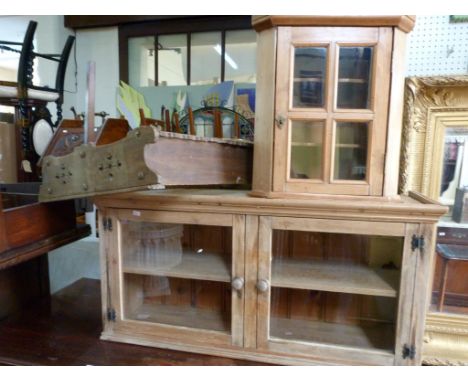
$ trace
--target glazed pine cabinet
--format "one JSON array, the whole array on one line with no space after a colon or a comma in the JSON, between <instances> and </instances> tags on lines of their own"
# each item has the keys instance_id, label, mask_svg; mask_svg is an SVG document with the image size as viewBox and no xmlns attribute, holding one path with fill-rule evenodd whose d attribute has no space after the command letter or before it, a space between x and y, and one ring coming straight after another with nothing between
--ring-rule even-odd
<instances>
[{"instance_id":1,"label":"glazed pine cabinet","mask_svg":"<svg viewBox=\"0 0 468 382\"><path fill-rule=\"evenodd\" d=\"M356 17L326 17L261 16L253 18L253 24L258 33L256 130L254 155L253 196L280 197L322 194L379 196L396 196L397 190L403 87L404 44L407 32L411 30L414 20L407 16L374 18Z\"/></svg>"},{"instance_id":2,"label":"glazed pine cabinet","mask_svg":"<svg viewBox=\"0 0 468 382\"><path fill-rule=\"evenodd\" d=\"M283 364L331 364L410 365L420 364L424 321L428 300L430 271L433 258L433 240L435 223L445 209L417 195L383 203L364 199L340 200L323 198L306 200L250 198L242 191L212 190L148 191L97 197L96 202L100 211L103 318L102 339Z\"/></svg>"}]
</instances>

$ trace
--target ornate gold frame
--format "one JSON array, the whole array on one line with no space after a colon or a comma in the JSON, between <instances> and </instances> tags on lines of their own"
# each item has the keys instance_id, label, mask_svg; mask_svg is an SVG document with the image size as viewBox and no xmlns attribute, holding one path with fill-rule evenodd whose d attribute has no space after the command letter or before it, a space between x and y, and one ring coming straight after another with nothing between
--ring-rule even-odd
<instances>
[{"instance_id":1,"label":"ornate gold frame","mask_svg":"<svg viewBox=\"0 0 468 382\"><path fill-rule=\"evenodd\" d=\"M438 77L410 77L406 79L405 90L405 107L403 121L403 132L399 190L402 194L411 191L418 191L434 199L438 199L442 166L442 147L436 143L442 142L446 127L468 127L468 76ZM468 316L443 313L429 313L427 317L423 353L423 363L434 365L468 365Z\"/></svg>"}]
</instances>

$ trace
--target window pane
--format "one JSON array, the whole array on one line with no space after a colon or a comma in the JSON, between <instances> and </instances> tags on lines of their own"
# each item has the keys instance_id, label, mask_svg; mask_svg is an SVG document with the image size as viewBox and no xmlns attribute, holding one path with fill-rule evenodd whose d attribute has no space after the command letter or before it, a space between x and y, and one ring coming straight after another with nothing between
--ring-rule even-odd
<instances>
[{"instance_id":1,"label":"window pane","mask_svg":"<svg viewBox=\"0 0 468 382\"><path fill-rule=\"evenodd\" d=\"M366 176L367 156L368 134L368 122L337 122L336 127L335 147L334 170L334 179L349 180L365 180Z\"/></svg>"},{"instance_id":2,"label":"window pane","mask_svg":"<svg viewBox=\"0 0 468 382\"><path fill-rule=\"evenodd\" d=\"M176 35L164 35L158 36L158 84L165 86L182 86L187 85L187 34L178 34Z\"/></svg>"},{"instance_id":3,"label":"window pane","mask_svg":"<svg viewBox=\"0 0 468 382\"><path fill-rule=\"evenodd\" d=\"M371 83L370 75L372 59L372 47L343 47L339 49L339 70L338 87L337 108L364 109L370 108L369 101L369 91Z\"/></svg>"},{"instance_id":4,"label":"window pane","mask_svg":"<svg viewBox=\"0 0 468 382\"><path fill-rule=\"evenodd\" d=\"M227 81L231 80L237 82L252 83L256 83L256 32L252 30L241 30L239 31L227 31L225 37L225 80Z\"/></svg>"},{"instance_id":5,"label":"window pane","mask_svg":"<svg viewBox=\"0 0 468 382\"><path fill-rule=\"evenodd\" d=\"M302 47L295 48L294 59L293 97L293 107L324 107L324 83L326 76L326 63L327 49L320 47Z\"/></svg>"},{"instance_id":6,"label":"window pane","mask_svg":"<svg viewBox=\"0 0 468 382\"><path fill-rule=\"evenodd\" d=\"M324 121L292 121L291 128L291 144L290 175L291 178L307 179L322 179L322 154Z\"/></svg>"},{"instance_id":7,"label":"window pane","mask_svg":"<svg viewBox=\"0 0 468 382\"><path fill-rule=\"evenodd\" d=\"M129 38L128 43L128 48L129 50L128 55L129 85L134 87L147 86L154 86L155 82L155 75L154 40L154 36L150 36L146 37Z\"/></svg>"},{"instance_id":8,"label":"window pane","mask_svg":"<svg viewBox=\"0 0 468 382\"><path fill-rule=\"evenodd\" d=\"M222 51L221 46L221 32L209 32L207 33L195 33L191 34L191 85L215 84L220 82L221 76L221 55Z\"/></svg>"}]
</instances>

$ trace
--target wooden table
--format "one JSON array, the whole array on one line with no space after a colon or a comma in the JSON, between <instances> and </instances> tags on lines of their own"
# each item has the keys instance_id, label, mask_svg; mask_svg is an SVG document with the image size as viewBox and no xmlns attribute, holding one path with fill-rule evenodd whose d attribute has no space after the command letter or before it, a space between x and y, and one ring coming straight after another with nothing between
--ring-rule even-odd
<instances>
[{"instance_id":1,"label":"wooden table","mask_svg":"<svg viewBox=\"0 0 468 382\"><path fill-rule=\"evenodd\" d=\"M443 261L442 266L442 277L440 282L439 291L438 311L442 310L444 304L447 281L448 273L448 265L449 261L468 261L468 247L463 245L437 244L436 249L437 254L441 257Z\"/></svg>"},{"instance_id":2,"label":"wooden table","mask_svg":"<svg viewBox=\"0 0 468 382\"><path fill-rule=\"evenodd\" d=\"M257 363L204 355L105 341L101 341L99 337L102 330L101 311L100 280L82 279L51 296L38 300L26 308L0 322L0 365L164 365L218 365L223 366L246 365L260 365Z\"/></svg>"}]
</instances>

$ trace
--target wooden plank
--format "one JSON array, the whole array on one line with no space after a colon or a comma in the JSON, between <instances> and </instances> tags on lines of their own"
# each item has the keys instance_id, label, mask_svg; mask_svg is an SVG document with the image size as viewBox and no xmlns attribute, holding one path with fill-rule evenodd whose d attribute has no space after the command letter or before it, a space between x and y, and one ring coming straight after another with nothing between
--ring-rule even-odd
<instances>
[{"instance_id":1,"label":"wooden plank","mask_svg":"<svg viewBox=\"0 0 468 382\"><path fill-rule=\"evenodd\" d=\"M399 271L379 269L373 268L366 266L320 261L309 261L289 259L283 259L272 262L272 286L286 288L290 288L358 294L376 296L397 297L399 286Z\"/></svg>"},{"instance_id":2,"label":"wooden plank","mask_svg":"<svg viewBox=\"0 0 468 382\"><path fill-rule=\"evenodd\" d=\"M373 222L396 222L400 223L413 222L437 222L446 211L446 207L432 204L424 204L407 197L395 198L339 196L308 195L301 198L255 198L247 196L247 192L235 190L195 189L172 189L156 191L142 191L104 196L95 199L96 204L105 207L117 206L122 209L139 210L156 208L161 211L212 213L214 217L221 213L240 213L259 215L294 216L300 217L334 219L342 221L367 221L371 227Z\"/></svg>"},{"instance_id":3,"label":"wooden plank","mask_svg":"<svg viewBox=\"0 0 468 382\"><path fill-rule=\"evenodd\" d=\"M275 97L276 48L276 30L268 30L257 34L257 64L256 103L255 124L256 128L254 140L254 148L253 173L252 190L267 192L272 190L273 182L273 155L274 133Z\"/></svg>"},{"instance_id":4,"label":"wooden plank","mask_svg":"<svg viewBox=\"0 0 468 382\"><path fill-rule=\"evenodd\" d=\"M405 345L409 346L414 345L414 338L412 334L412 327L414 324L413 317L414 311L413 307L415 295L415 274L417 267L417 255L413 252L411 243L413 235L419 235L419 224L407 224L403 252L399 299L398 307L396 331L395 354L395 365L411 365L416 363L409 358L403 358L403 348Z\"/></svg>"},{"instance_id":5,"label":"wooden plank","mask_svg":"<svg viewBox=\"0 0 468 382\"><path fill-rule=\"evenodd\" d=\"M245 292L245 277L244 273L245 267L245 240L246 236L245 225L245 215L234 215L233 218L232 243L232 279L241 278L244 282L243 288L239 291L232 288L231 293L231 304L232 320L231 325L232 345L242 347L244 343L244 309L246 292Z\"/></svg>"},{"instance_id":6,"label":"wooden plank","mask_svg":"<svg viewBox=\"0 0 468 382\"><path fill-rule=\"evenodd\" d=\"M127 320L150 322L176 327L181 327L193 329L207 330L221 332L228 334L230 332L229 321L219 312L212 310L194 308L190 306L170 305L143 304L137 310L127 317Z\"/></svg>"},{"instance_id":7,"label":"wooden plank","mask_svg":"<svg viewBox=\"0 0 468 382\"><path fill-rule=\"evenodd\" d=\"M232 215L204 213L202 212L195 214L188 212L170 212L162 210L142 210L134 208L136 209L130 210L121 209L114 212L119 219L123 220L160 223L181 224L190 224L214 226L224 226L228 227L232 226Z\"/></svg>"},{"instance_id":8,"label":"wooden plank","mask_svg":"<svg viewBox=\"0 0 468 382\"><path fill-rule=\"evenodd\" d=\"M8 244L7 240L5 222L5 218L3 208L2 195L0 192L0 253L4 251L8 248Z\"/></svg>"},{"instance_id":9,"label":"wooden plank","mask_svg":"<svg viewBox=\"0 0 468 382\"><path fill-rule=\"evenodd\" d=\"M370 195L374 195L378 196L383 194L384 174L384 167L386 163L386 146L388 125L387 120L389 104L390 78L391 66L393 33L391 28L379 28L379 39L378 43L374 48L374 59L372 85L372 90L370 95L375 115L374 120L370 127L370 131L368 153L368 177L370 185ZM392 158L397 164L399 161ZM398 194L396 192L392 195Z\"/></svg>"},{"instance_id":10,"label":"wooden plank","mask_svg":"<svg viewBox=\"0 0 468 382\"><path fill-rule=\"evenodd\" d=\"M405 227L403 223L381 223L362 221L354 221L351 223L346 221L326 219L328 220L313 219L289 218L287 217L271 217L272 229L283 230L311 231L316 232L339 233L351 234L368 235L397 236L404 236L405 232Z\"/></svg>"},{"instance_id":11,"label":"wooden plank","mask_svg":"<svg viewBox=\"0 0 468 382\"><path fill-rule=\"evenodd\" d=\"M246 143L203 138L190 135L160 132L154 144L146 146L144 155L146 164L150 170L157 174L159 182L167 186L174 185L246 185L251 183L252 175L252 144Z\"/></svg>"},{"instance_id":12,"label":"wooden plank","mask_svg":"<svg viewBox=\"0 0 468 382\"><path fill-rule=\"evenodd\" d=\"M4 216L6 237L9 248L19 247L32 244L37 241L43 240L51 236L57 235L65 231L74 229L76 225L75 218L75 209L73 201L66 201L49 204L36 203L9 209L3 211Z\"/></svg>"},{"instance_id":13,"label":"wooden plank","mask_svg":"<svg viewBox=\"0 0 468 382\"><path fill-rule=\"evenodd\" d=\"M24 262L60 247L81 239L90 235L91 231L89 225L82 225L75 228L69 229L22 246L13 248L9 250L0 253L0 270L2 270L19 264Z\"/></svg>"},{"instance_id":14,"label":"wooden plank","mask_svg":"<svg viewBox=\"0 0 468 382\"><path fill-rule=\"evenodd\" d=\"M224 258L217 254L203 253L199 254L195 253L183 253L181 263L169 268L165 267L161 268L153 267L136 263L133 259L124 258L122 268L123 272L128 273L142 275L164 276L188 279L227 282L231 282L231 273L229 267Z\"/></svg>"},{"instance_id":15,"label":"wooden plank","mask_svg":"<svg viewBox=\"0 0 468 382\"><path fill-rule=\"evenodd\" d=\"M276 15L272 16L252 16L252 25L258 32L276 26L341 26L368 27L389 26L396 27L407 33L413 29L415 22L415 16L405 15L392 15L379 16L375 15L369 16L342 16L338 15L330 16L319 15L311 16Z\"/></svg>"},{"instance_id":16,"label":"wooden plank","mask_svg":"<svg viewBox=\"0 0 468 382\"><path fill-rule=\"evenodd\" d=\"M116 142L126 137L131 128L126 119L118 118L107 118L104 123L102 127L99 131L95 140L95 145L100 146Z\"/></svg>"},{"instance_id":17,"label":"wooden plank","mask_svg":"<svg viewBox=\"0 0 468 382\"><path fill-rule=\"evenodd\" d=\"M272 241L272 231L271 218L262 216L259 220L258 259L258 281L266 281L269 285L271 278L271 271ZM257 290L257 349L268 349L268 343L270 327L270 315L271 289L269 286L266 291L261 291Z\"/></svg>"},{"instance_id":18,"label":"wooden plank","mask_svg":"<svg viewBox=\"0 0 468 382\"><path fill-rule=\"evenodd\" d=\"M436 239L436 224L421 224L419 235L424 237L424 248L421 250L416 250L417 265L415 279L415 296L413 304L412 321L412 336L416 350L413 365L420 365L422 361L424 331L426 318L427 313L430 305L430 301L432 293L432 285L435 254L434 250Z\"/></svg>"},{"instance_id":19,"label":"wooden plank","mask_svg":"<svg viewBox=\"0 0 468 382\"><path fill-rule=\"evenodd\" d=\"M274 90L275 96L275 106L274 113L275 123L268 127L274 132L273 153L273 161L272 165L273 179L273 186L272 190L279 192L286 191L285 187L288 178L289 146L288 148L291 126L291 122L289 118L289 110L292 103L290 82L292 75L292 67L293 48L291 38L292 29L287 27L282 27L277 30L277 43L276 74L271 79L275 78L276 86ZM285 122L281 124L275 122L281 119Z\"/></svg>"},{"instance_id":20,"label":"wooden plank","mask_svg":"<svg viewBox=\"0 0 468 382\"><path fill-rule=\"evenodd\" d=\"M256 284L258 280L258 256L259 234L259 220L257 216L248 215L246 216L245 241L245 297L244 328L244 348L256 349L257 344L257 293Z\"/></svg>"},{"instance_id":21,"label":"wooden plank","mask_svg":"<svg viewBox=\"0 0 468 382\"><path fill-rule=\"evenodd\" d=\"M390 94L388 116L386 157L384 175L383 196L397 195L398 191L398 186L400 165L400 153L402 129L403 108L404 100L404 88L406 68L406 63L405 59L406 51L406 34L396 28L393 33L393 48L391 68L391 77Z\"/></svg>"}]
</instances>

